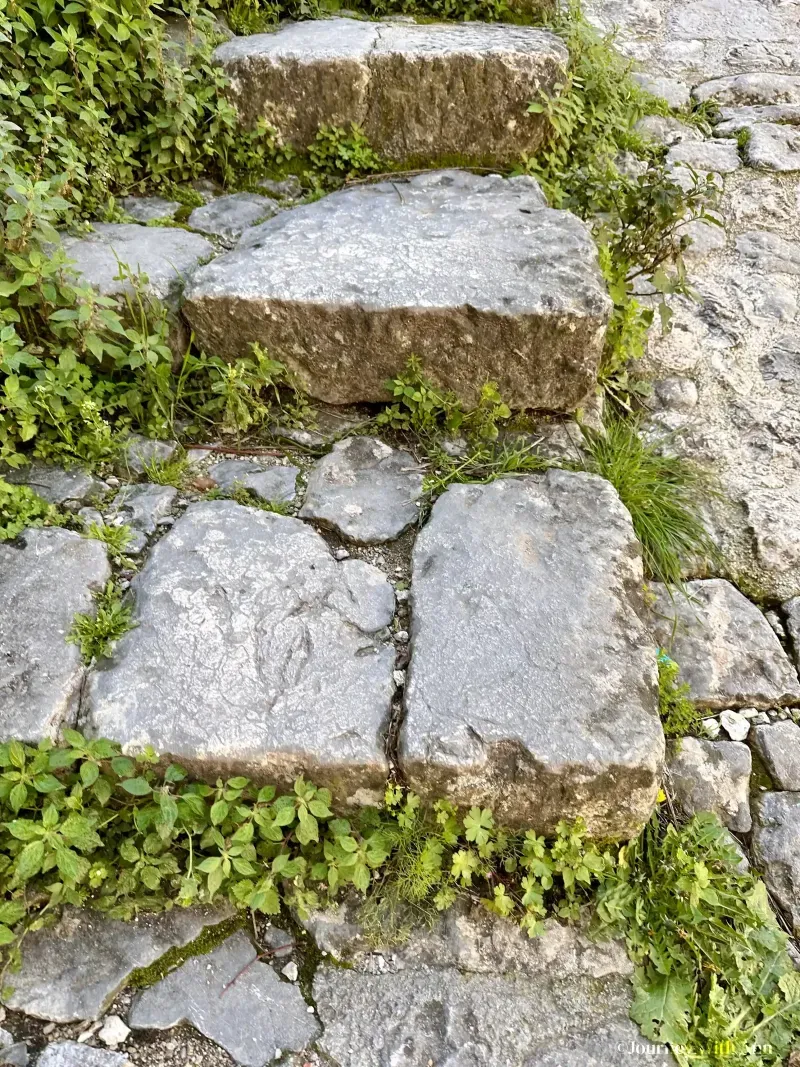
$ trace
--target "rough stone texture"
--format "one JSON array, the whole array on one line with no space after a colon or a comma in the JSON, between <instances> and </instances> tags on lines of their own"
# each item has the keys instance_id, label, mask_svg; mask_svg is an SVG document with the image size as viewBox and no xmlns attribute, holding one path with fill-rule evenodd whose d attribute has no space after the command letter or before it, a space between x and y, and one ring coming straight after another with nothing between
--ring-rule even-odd
<instances>
[{"instance_id":1,"label":"rough stone texture","mask_svg":"<svg viewBox=\"0 0 800 1067\"><path fill-rule=\"evenodd\" d=\"M759 271L770 273L785 273L795 275L800 274L800 242L788 240L768 231L749 231L737 238L736 249L740 256Z\"/></svg>"},{"instance_id":2,"label":"rough stone texture","mask_svg":"<svg viewBox=\"0 0 800 1067\"><path fill-rule=\"evenodd\" d=\"M641 73L633 73L632 78L647 92L666 101L670 108L680 109L689 105L691 100L690 87L683 82L670 78L653 76Z\"/></svg>"},{"instance_id":3,"label":"rough stone texture","mask_svg":"<svg viewBox=\"0 0 800 1067\"><path fill-rule=\"evenodd\" d=\"M682 679L689 684L691 698L702 708L767 707L800 703L800 684L795 671L763 613L730 583L721 579L689 581L686 586L687 596L673 595L663 586L653 582L651 587L656 596L653 612L653 629L657 640L680 665Z\"/></svg>"},{"instance_id":4,"label":"rough stone texture","mask_svg":"<svg viewBox=\"0 0 800 1067\"><path fill-rule=\"evenodd\" d=\"M796 936L800 933L800 794L788 792L769 792L753 798L753 821L752 847L756 865L761 872L768 887L791 922Z\"/></svg>"},{"instance_id":5,"label":"rough stone texture","mask_svg":"<svg viewBox=\"0 0 800 1067\"><path fill-rule=\"evenodd\" d=\"M146 223L155 219L174 218L181 206L180 202L172 201L159 197L142 197L132 196L120 199L120 208L139 223Z\"/></svg>"},{"instance_id":6,"label":"rough stone texture","mask_svg":"<svg viewBox=\"0 0 800 1067\"><path fill-rule=\"evenodd\" d=\"M126 1054L92 1047L76 1041L59 1041L48 1045L42 1052L37 1061L37 1067L134 1067Z\"/></svg>"},{"instance_id":7,"label":"rough stone texture","mask_svg":"<svg viewBox=\"0 0 800 1067\"><path fill-rule=\"evenodd\" d=\"M298 987L280 979L270 966L259 961L257 951L244 933L239 931L208 955L193 957L158 983L143 991L132 1004L128 1021L134 1029L167 1029L186 1021L228 1051L242 1067L262 1067L276 1056L276 1050L299 1050L319 1035L319 1024L309 1012Z\"/></svg>"},{"instance_id":8,"label":"rough stone texture","mask_svg":"<svg viewBox=\"0 0 800 1067\"><path fill-rule=\"evenodd\" d=\"M103 295L113 297L134 294L133 284L128 280L119 280L119 261L133 272L147 274L146 293L171 307L176 306L184 283L201 262L213 255L214 247L203 237L180 228L160 227L147 227L135 224L93 223L94 232L83 237L66 236L63 245L82 277Z\"/></svg>"},{"instance_id":9,"label":"rough stone texture","mask_svg":"<svg viewBox=\"0 0 800 1067\"><path fill-rule=\"evenodd\" d=\"M670 1067L674 1062L668 1051L645 1040L629 1017L632 967L620 942L592 944L582 932L548 921L544 935L531 941L511 924L458 908L395 952L396 967L389 963L383 973L371 973L369 955L347 969L324 963L316 972L312 991L324 1029L318 1048L342 1067L374 1067L378 1064L424 1067L429 1063L489 1067L632 1067L643 1059Z\"/></svg>"},{"instance_id":10,"label":"rough stone texture","mask_svg":"<svg viewBox=\"0 0 800 1067\"><path fill-rule=\"evenodd\" d=\"M740 130L752 128L756 123L781 123L800 124L800 105L754 105L749 106L721 108L718 121L715 127L715 133L719 136L735 136Z\"/></svg>"},{"instance_id":11,"label":"rough stone texture","mask_svg":"<svg viewBox=\"0 0 800 1067\"><path fill-rule=\"evenodd\" d=\"M308 476L306 493L300 516L332 528L346 538L359 543L372 544L393 540L419 519L418 502L422 496L423 476L420 465L410 453L392 448L377 438L359 436L338 441L330 452L317 461Z\"/></svg>"},{"instance_id":12,"label":"rough stone texture","mask_svg":"<svg viewBox=\"0 0 800 1067\"><path fill-rule=\"evenodd\" d=\"M284 24L277 32L233 39L219 47L214 54L232 81L229 92L246 124L264 116L289 143L302 150L312 142L320 125L362 126L372 146L384 157L400 161L435 159L454 154L496 163L517 161L521 152L534 152L546 137L547 123L543 116L527 114L527 105L541 93L552 95L563 78L568 57L563 42L554 35L530 27L480 23L456 24L375 23L344 18Z\"/></svg>"},{"instance_id":13,"label":"rough stone texture","mask_svg":"<svg viewBox=\"0 0 800 1067\"><path fill-rule=\"evenodd\" d=\"M800 791L800 728L792 721L784 721L769 725L755 725L752 730L752 739L754 748L764 763L772 779L774 785L778 790Z\"/></svg>"},{"instance_id":14,"label":"rough stone texture","mask_svg":"<svg viewBox=\"0 0 800 1067\"><path fill-rule=\"evenodd\" d=\"M800 104L800 76L771 74L766 72L755 72L714 79L696 86L692 92L692 96L699 101L713 100L720 105L753 105Z\"/></svg>"},{"instance_id":15,"label":"rough stone texture","mask_svg":"<svg viewBox=\"0 0 800 1067\"><path fill-rule=\"evenodd\" d=\"M110 525L128 525L131 530L131 539L125 551L136 554L143 551L149 539L156 531L159 519L171 514L171 510L177 494L177 489L172 486L149 484L124 485L115 498L106 516Z\"/></svg>"},{"instance_id":16,"label":"rough stone texture","mask_svg":"<svg viewBox=\"0 0 800 1067\"><path fill-rule=\"evenodd\" d=\"M393 689L394 651L384 631L395 611L393 590L380 570L359 560L336 563L323 539L301 521L223 501L209 501L192 505L158 543L133 583L136 628L125 634L116 646L114 658L90 675L84 714L86 728L97 735L115 737L129 752L149 743L163 755L169 754L208 779L233 771L272 782L291 783L300 770L335 792L338 801L373 799L382 794L387 766L383 743Z\"/></svg>"},{"instance_id":17,"label":"rough stone texture","mask_svg":"<svg viewBox=\"0 0 800 1067\"><path fill-rule=\"evenodd\" d=\"M277 465L268 466L256 460L247 460L234 459L221 461L209 467L209 475L221 489L231 490L239 486L249 489L264 501L292 502L296 494L296 479L300 472L299 468L291 465Z\"/></svg>"},{"instance_id":18,"label":"rough stone texture","mask_svg":"<svg viewBox=\"0 0 800 1067\"><path fill-rule=\"evenodd\" d=\"M646 115L635 124L635 131L647 140L670 145L676 144L686 140L700 140L701 136L696 129L671 116L653 115Z\"/></svg>"},{"instance_id":19,"label":"rough stone texture","mask_svg":"<svg viewBox=\"0 0 800 1067\"><path fill-rule=\"evenodd\" d=\"M678 805L688 816L700 812L714 812L730 830L745 833L750 830L749 784L752 767L752 759L748 745L731 741L711 741L690 737L668 743L667 776Z\"/></svg>"},{"instance_id":20,"label":"rough stone texture","mask_svg":"<svg viewBox=\"0 0 800 1067\"><path fill-rule=\"evenodd\" d=\"M357 186L283 213L244 234L238 248L198 271L188 289L185 312L202 347L227 357L246 356L255 341L286 362L312 396L335 403L386 400L385 381L400 372L412 354L419 356L424 372L471 404L487 378L496 381L503 396L512 406L572 410L593 390L610 305L598 267L595 247L585 224L568 213L547 208L537 183L526 177L479 176L459 171L434 171L408 180Z\"/></svg>"},{"instance_id":21,"label":"rough stone texture","mask_svg":"<svg viewBox=\"0 0 800 1067\"><path fill-rule=\"evenodd\" d=\"M63 529L27 529L21 536L20 544L0 543L0 735L4 739L17 738L35 741L43 737L55 738L62 723L73 721L85 672L78 646L65 642L77 612L93 611L93 592L101 588L111 575L104 545Z\"/></svg>"},{"instance_id":22,"label":"rough stone texture","mask_svg":"<svg viewBox=\"0 0 800 1067\"><path fill-rule=\"evenodd\" d=\"M785 614L785 621L786 631L788 635L795 666L800 670L800 596L788 601L782 606Z\"/></svg>"},{"instance_id":23,"label":"rough stone texture","mask_svg":"<svg viewBox=\"0 0 800 1067\"><path fill-rule=\"evenodd\" d=\"M688 236L692 242L683 254L687 262L695 263L700 261L715 252L725 247L726 243L726 234L723 228L701 220L693 220L680 228L679 232L681 236Z\"/></svg>"},{"instance_id":24,"label":"rough stone texture","mask_svg":"<svg viewBox=\"0 0 800 1067\"><path fill-rule=\"evenodd\" d=\"M178 442L174 440L162 440L147 438L138 434L130 434L125 441L122 452L121 469L127 473L142 475L146 473L146 468L154 464L162 464L167 462L175 456L179 448Z\"/></svg>"},{"instance_id":25,"label":"rough stone texture","mask_svg":"<svg viewBox=\"0 0 800 1067\"><path fill-rule=\"evenodd\" d=\"M226 907L177 909L151 916L141 916L132 923L109 919L96 912L66 906L57 925L35 931L26 936L22 965L10 984L14 991L3 1001L7 1006L38 1018L61 1023L99 1018L135 969L150 966L172 947L187 945L198 937L206 926L218 924L233 913Z\"/></svg>"},{"instance_id":26,"label":"rough stone texture","mask_svg":"<svg viewBox=\"0 0 800 1067\"><path fill-rule=\"evenodd\" d=\"M486 486L453 485L438 499L414 549L412 577L412 652L399 752L402 769L411 787L424 796L446 796L460 804L481 803L493 808L499 819L551 831L559 820L583 816L593 835L631 837L648 817L657 792L665 743L657 712L655 650L640 619L641 559L629 516L609 483L593 475L552 470L543 476L499 480Z\"/></svg>"},{"instance_id":27,"label":"rough stone texture","mask_svg":"<svg viewBox=\"0 0 800 1067\"><path fill-rule=\"evenodd\" d=\"M188 219L188 224L192 229L218 237L231 244L235 242L246 229L273 215L280 209L276 201L266 196L245 192L241 192L220 197L203 206L194 209Z\"/></svg>"},{"instance_id":28,"label":"rough stone texture","mask_svg":"<svg viewBox=\"0 0 800 1067\"><path fill-rule=\"evenodd\" d=\"M800 171L800 132L793 126L765 122L754 124L750 129L750 136L745 148L747 160L752 166L780 172Z\"/></svg>"},{"instance_id":29,"label":"rough stone texture","mask_svg":"<svg viewBox=\"0 0 800 1067\"><path fill-rule=\"evenodd\" d=\"M58 466L33 460L29 465L0 472L0 478L12 484L28 486L48 502L58 505L84 503L108 491L108 485L103 481L92 474L79 468L64 469Z\"/></svg>"},{"instance_id":30,"label":"rough stone texture","mask_svg":"<svg viewBox=\"0 0 800 1067\"><path fill-rule=\"evenodd\" d=\"M725 174L738 170L741 164L736 144L728 140L718 141L685 141L671 147L667 154L667 162L677 165L684 165L692 168L702 176L706 172L714 172Z\"/></svg>"}]
</instances>

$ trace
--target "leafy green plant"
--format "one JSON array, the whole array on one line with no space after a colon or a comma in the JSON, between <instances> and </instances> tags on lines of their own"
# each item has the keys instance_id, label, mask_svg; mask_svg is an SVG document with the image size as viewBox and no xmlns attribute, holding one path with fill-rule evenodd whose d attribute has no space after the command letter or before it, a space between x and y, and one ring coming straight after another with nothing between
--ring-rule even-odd
<instances>
[{"instance_id":1,"label":"leafy green plant","mask_svg":"<svg viewBox=\"0 0 800 1067\"><path fill-rule=\"evenodd\" d=\"M341 127L321 125L312 144L308 146L309 157L317 172L336 179L345 180L377 172L385 168L383 163L371 146L361 127L353 123L348 131Z\"/></svg>"},{"instance_id":2,"label":"leafy green plant","mask_svg":"<svg viewBox=\"0 0 800 1067\"><path fill-rule=\"evenodd\" d=\"M212 489L205 494L205 499L231 499L242 505L285 516L292 516L295 511L294 506L289 502L278 500L265 500L259 497L254 491L239 483L235 483L230 490L218 488Z\"/></svg>"},{"instance_id":3,"label":"leafy green plant","mask_svg":"<svg viewBox=\"0 0 800 1067\"><path fill-rule=\"evenodd\" d=\"M706 733L702 723L702 716L689 696L689 683L679 683L680 668L677 663L669 657L664 650L660 649L658 655L659 711L666 738L676 738L689 735L702 736Z\"/></svg>"},{"instance_id":4,"label":"leafy green plant","mask_svg":"<svg viewBox=\"0 0 800 1067\"><path fill-rule=\"evenodd\" d=\"M113 562L120 564L125 556L125 551L128 547L132 539L132 533L130 527L126 525L116 525L91 523L87 531L87 536L92 539L100 541L105 544L110 558Z\"/></svg>"},{"instance_id":5,"label":"leafy green plant","mask_svg":"<svg viewBox=\"0 0 800 1067\"><path fill-rule=\"evenodd\" d=\"M110 656L115 642L132 627L132 608L123 602L121 589L113 580L109 580L103 589L95 594L95 611L91 613L79 613L75 615L72 628L67 636L67 641L79 645L84 662L89 663L94 659Z\"/></svg>"},{"instance_id":6,"label":"leafy green plant","mask_svg":"<svg viewBox=\"0 0 800 1067\"><path fill-rule=\"evenodd\" d=\"M16 538L26 527L39 527L47 525L62 525L67 519L56 507L43 499L28 486L11 484L0 478L0 542Z\"/></svg>"},{"instance_id":7,"label":"leafy green plant","mask_svg":"<svg viewBox=\"0 0 800 1067\"><path fill-rule=\"evenodd\" d=\"M150 482L161 485L167 485L181 488L184 484L189 466L189 460L184 454L175 458L160 461L154 457L151 461L143 463L145 477Z\"/></svg>"},{"instance_id":8,"label":"leafy green plant","mask_svg":"<svg viewBox=\"0 0 800 1067\"><path fill-rule=\"evenodd\" d=\"M494 442L480 443L472 448L464 457L454 458L435 446L429 452L430 470L425 476L424 491L432 496L436 496L453 483L473 483L486 484L504 475L540 472L553 465L537 453L535 443L516 442L499 444Z\"/></svg>"},{"instance_id":9,"label":"leafy green plant","mask_svg":"<svg viewBox=\"0 0 800 1067\"><path fill-rule=\"evenodd\" d=\"M741 856L714 815L699 814L681 828L654 816L642 834L621 851L616 867L608 871L598 887L595 930L599 936L624 936L630 957L636 965L632 1016L650 1039L670 1044L681 1067L778 1067L800 1037L800 979L786 951L786 939L770 909L766 888L750 871L741 870Z\"/></svg>"},{"instance_id":10,"label":"leafy green plant","mask_svg":"<svg viewBox=\"0 0 800 1067\"><path fill-rule=\"evenodd\" d=\"M611 482L631 516L635 533L642 546L646 574L670 585L681 585L685 563L700 558L714 558L714 549L697 510L702 493L708 489L700 473L690 464L669 452L665 446L666 442L642 438L635 420L612 417L607 422L602 433L583 430L589 454L586 468Z\"/></svg>"}]
</instances>

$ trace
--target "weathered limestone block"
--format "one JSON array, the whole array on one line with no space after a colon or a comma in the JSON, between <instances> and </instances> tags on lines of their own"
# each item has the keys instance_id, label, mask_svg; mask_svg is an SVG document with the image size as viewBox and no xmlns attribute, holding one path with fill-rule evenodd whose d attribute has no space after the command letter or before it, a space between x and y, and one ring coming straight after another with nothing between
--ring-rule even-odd
<instances>
[{"instance_id":1,"label":"weathered limestone block","mask_svg":"<svg viewBox=\"0 0 800 1067\"><path fill-rule=\"evenodd\" d=\"M596 249L586 225L568 212L548 209L537 183L523 176L509 180L457 171L438 171L399 181L352 187L281 214L246 232L236 249L198 270L188 287L184 311L202 348L230 358L246 356L256 341L289 366L305 389L319 399L335 403L386 400L385 382L400 372L412 354L418 356L425 373L472 404L487 378L497 382L505 401L517 407L574 410L594 387L610 306L598 265Z\"/></svg>"},{"instance_id":2,"label":"weathered limestone block","mask_svg":"<svg viewBox=\"0 0 800 1067\"><path fill-rule=\"evenodd\" d=\"M300 771L333 790L339 801L373 799L382 792L388 766L382 745L393 689L394 652L386 630L394 611L394 591L378 569L356 559L337 563L322 538L301 521L219 500L193 504L157 544L133 584L136 626L118 642L113 659L90 674L84 711L85 727L96 735L114 737L129 751L150 743L160 754L170 754L207 779L231 772L289 785Z\"/></svg>"},{"instance_id":3,"label":"weathered limestone block","mask_svg":"<svg viewBox=\"0 0 800 1067\"><path fill-rule=\"evenodd\" d=\"M800 104L800 76L762 72L754 72L713 79L696 86L692 91L692 96L698 101L714 100L721 105L737 106L789 104Z\"/></svg>"},{"instance_id":4,"label":"weathered limestone block","mask_svg":"<svg viewBox=\"0 0 800 1067\"><path fill-rule=\"evenodd\" d=\"M620 941L593 944L582 931L549 920L542 936L530 940L511 924L457 905L432 927L395 950L381 973L374 973L369 956L356 957L347 969L324 962L314 975L313 996L324 1028L317 1047L335 1062L350 1067L373 1067L377 1064L462 1064L477 1067L631 1067L642 1062L675 1067L667 1047L650 1044L630 1019L632 966Z\"/></svg>"},{"instance_id":5,"label":"weathered limestone block","mask_svg":"<svg viewBox=\"0 0 800 1067\"><path fill-rule=\"evenodd\" d=\"M93 1047L74 1041L58 1041L50 1044L43 1050L37 1061L37 1067L133 1067L133 1063L125 1054Z\"/></svg>"},{"instance_id":6,"label":"weathered limestone block","mask_svg":"<svg viewBox=\"0 0 800 1067\"><path fill-rule=\"evenodd\" d=\"M79 275L103 296L115 298L124 314L127 300L134 295L134 285L130 277L120 277L120 263L132 275L146 275L148 280L142 289L143 294L155 304L165 306L170 316L170 344L176 356L183 355L188 338L177 314L182 290L187 279L198 266L214 254L215 248L206 238L177 227L151 227L124 223L93 223L94 232L83 237L69 236L63 238L63 245Z\"/></svg>"},{"instance_id":7,"label":"weathered limestone block","mask_svg":"<svg viewBox=\"0 0 800 1067\"><path fill-rule=\"evenodd\" d=\"M243 931L238 931L209 954L191 958L155 985L144 990L132 1004L128 1022L134 1029L168 1029L185 1021L228 1051L242 1067L262 1067L276 1057L276 1050L300 1050L318 1036L320 1028L297 986L281 980L269 964L258 960L258 952Z\"/></svg>"},{"instance_id":8,"label":"weathered limestone block","mask_svg":"<svg viewBox=\"0 0 800 1067\"><path fill-rule=\"evenodd\" d=\"M328 526L347 538L359 543L374 544L393 540L412 524L420 520L418 502L422 495L423 475L418 463L409 452L392 448L377 438L358 436L337 442L332 450L318 461L309 473L306 493L300 516Z\"/></svg>"},{"instance_id":9,"label":"weathered limestone block","mask_svg":"<svg viewBox=\"0 0 800 1067\"><path fill-rule=\"evenodd\" d=\"M747 160L752 166L780 172L789 172L800 171L800 132L794 125L781 125L769 122L761 122L750 126L750 135L745 147L745 153Z\"/></svg>"},{"instance_id":10,"label":"weathered limestone block","mask_svg":"<svg viewBox=\"0 0 800 1067\"><path fill-rule=\"evenodd\" d=\"M664 752L664 738L657 711L656 650L640 618L642 571L640 549L629 516L609 483L593 475L552 470L543 476L499 480L487 486L453 485L438 499L414 549L412 581L412 652L399 754L403 771L412 788L428 797L446 796L460 804L487 804L500 819L550 832L560 819L584 818L592 834L624 838L634 834L649 815L656 797Z\"/></svg>"},{"instance_id":11,"label":"weathered limestone block","mask_svg":"<svg viewBox=\"0 0 800 1067\"><path fill-rule=\"evenodd\" d=\"M247 192L240 192L213 199L210 203L194 209L188 219L188 225L193 229L205 234L219 237L228 244L233 244L245 230L273 215L280 209L276 201L269 197Z\"/></svg>"},{"instance_id":12,"label":"weathered limestone block","mask_svg":"<svg viewBox=\"0 0 800 1067\"><path fill-rule=\"evenodd\" d=\"M757 725L753 727L753 746L765 765L775 787L779 790L800 792L800 728L796 723L787 720L768 725Z\"/></svg>"},{"instance_id":13,"label":"weathered limestone block","mask_svg":"<svg viewBox=\"0 0 800 1067\"><path fill-rule=\"evenodd\" d=\"M547 132L545 117L527 113L528 104L542 94L555 96L569 58L564 44L553 34L524 26L476 23L450 24L379 23L343 18L283 24L276 32L232 39L219 47L214 55L231 80L230 95L247 125L262 117L278 129L285 141L302 150L312 142L320 125L361 125L375 150L391 160L439 159L452 154L495 162L516 161L522 152L536 151Z\"/></svg>"},{"instance_id":14,"label":"weathered limestone block","mask_svg":"<svg viewBox=\"0 0 800 1067\"><path fill-rule=\"evenodd\" d=\"M291 465L274 464L268 465L259 460L228 459L220 461L209 468L209 475L221 489L232 491L240 487L251 491L258 497L267 502L276 502L288 503L293 501L296 494L296 481L301 469Z\"/></svg>"},{"instance_id":15,"label":"weathered limestone block","mask_svg":"<svg viewBox=\"0 0 800 1067\"><path fill-rule=\"evenodd\" d=\"M800 932L800 793L784 792L766 792L755 798L753 804L753 826L752 845L755 861L768 887L791 922L796 937Z\"/></svg>"},{"instance_id":16,"label":"weathered limestone block","mask_svg":"<svg viewBox=\"0 0 800 1067\"><path fill-rule=\"evenodd\" d=\"M103 495L109 488L106 483L89 472L78 467L66 469L49 463L35 461L22 467L5 470L0 470L0 479L12 484L27 486L44 499L53 504L60 505L74 505L80 503L87 503L95 497Z\"/></svg>"},{"instance_id":17,"label":"weathered limestone block","mask_svg":"<svg viewBox=\"0 0 800 1067\"><path fill-rule=\"evenodd\" d=\"M653 630L658 641L680 665L682 679L690 685L690 697L701 707L716 709L743 707L769 708L776 705L800 703L800 683L794 668L762 612L730 583L721 579L689 581L686 585L686 597L679 592L671 596L665 587L653 582L651 587L656 596L653 612Z\"/></svg>"},{"instance_id":18,"label":"weathered limestone block","mask_svg":"<svg viewBox=\"0 0 800 1067\"><path fill-rule=\"evenodd\" d=\"M0 727L0 738L36 741L45 736L55 739L62 724L74 718L85 671L78 646L65 642L76 613L93 610L93 595L112 575L103 544L59 528L27 529L20 538L21 545L0 544Z\"/></svg>"},{"instance_id":19,"label":"weathered limestone block","mask_svg":"<svg viewBox=\"0 0 800 1067\"><path fill-rule=\"evenodd\" d=\"M218 907L174 908L170 911L150 916L144 915L131 922L110 919L97 912L67 907L56 925L38 930L26 936L22 967L8 984L14 991L3 1001L8 1007L41 1019L62 1023L99 1018L134 970L152 965L171 948L185 946L195 940L207 926L213 926L232 916L232 909L226 905Z\"/></svg>"},{"instance_id":20,"label":"weathered limestone block","mask_svg":"<svg viewBox=\"0 0 800 1067\"><path fill-rule=\"evenodd\" d=\"M749 802L749 788L752 760L749 748L741 742L727 741L712 741L691 737L685 737L668 745L668 777L678 805L688 816L700 812L714 812L730 830L746 833L752 828Z\"/></svg>"}]
</instances>

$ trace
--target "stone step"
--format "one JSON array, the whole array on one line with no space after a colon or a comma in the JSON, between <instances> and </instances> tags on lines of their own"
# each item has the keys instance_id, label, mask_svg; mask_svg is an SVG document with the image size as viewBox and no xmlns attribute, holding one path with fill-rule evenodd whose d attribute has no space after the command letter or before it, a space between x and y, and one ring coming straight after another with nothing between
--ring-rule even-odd
<instances>
[{"instance_id":1,"label":"stone step","mask_svg":"<svg viewBox=\"0 0 800 1067\"><path fill-rule=\"evenodd\" d=\"M549 209L535 180L525 177L478 176L464 171L434 171L410 179L351 187L279 215L247 231L235 250L198 269L186 288L184 310L201 348L227 358L246 357L255 341L286 363L315 398L337 404L386 400L385 382L402 371L410 356L417 355L426 374L473 405L485 380L495 380L505 400L515 407L570 411L580 405L594 389L611 304L599 269L596 249L587 226L570 212Z\"/></svg>"},{"instance_id":2,"label":"stone step","mask_svg":"<svg viewBox=\"0 0 800 1067\"><path fill-rule=\"evenodd\" d=\"M285 142L303 151L313 140L320 125L361 125L375 150L387 159L410 164L458 155L472 162L515 163L523 152L534 152L547 134L547 120L541 115L527 114L528 104L542 93L555 96L564 80L568 54L563 42L553 34L530 27L479 23L449 24L382 23L343 18L285 24L275 32L235 38L219 46L214 56L231 80L230 94L244 121L250 127L263 117L278 130Z\"/></svg>"}]
</instances>

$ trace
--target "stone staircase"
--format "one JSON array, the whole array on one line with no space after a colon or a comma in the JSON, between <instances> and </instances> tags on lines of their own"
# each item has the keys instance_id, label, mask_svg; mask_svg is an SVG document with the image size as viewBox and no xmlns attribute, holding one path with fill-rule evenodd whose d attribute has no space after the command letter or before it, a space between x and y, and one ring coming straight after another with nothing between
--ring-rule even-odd
<instances>
[{"instance_id":1,"label":"stone staircase","mask_svg":"<svg viewBox=\"0 0 800 1067\"><path fill-rule=\"evenodd\" d=\"M63 635L110 573L102 545L65 530L30 531L0 555L0 727L4 736L53 737L66 724L173 756L204 779L237 772L284 784L303 771L349 807L377 802L390 769L427 797L493 806L501 818L550 832L559 818L585 817L593 833L624 840L648 819L662 777L666 749L657 711L656 648L669 642L717 739L666 750L676 802L686 811L712 809L739 835L751 830L752 744L773 785L758 789L751 845L777 900L800 932L800 728L800 634L797 309L800 254L793 138L800 70L800 32L787 11L747 0L623 3L594 3L595 20L622 23L622 44L676 102L716 95L725 106L711 142L673 117L641 127L671 142L670 162L724 170L726 232L714 239L701 231L693 253L702 301L679 307L674 332L650 344L653 426L688 429L688 454L718 463L728 498L718 531L729 572L757 578L775 609L765 613L723 578L692 581L692 603L673 601L664 589L645 604L640 550L628 515L609 484L591 475L561 471L449 489L420 523L422 470L413 455L372 438L344 438L316 461L295 450L249 458L192 452L194 484L242 485L294 507L296 518L203 497L200 487L158 493L36 467L16 475L77 512L101 496L99 521L132 523L142 566L131 582L136 623L108 659L87 670ZM415 353L428 373L470 403L487 376L514 405L572 413L592 392L609 309L590 234L577 218L548 208L534 181L433 168L418 176L350 187L309 205L239 194L212 199L198 230L105 223L69 247L84 275L107 296L124 292L115 256L148 275L151 294L171 309L176 353L190 327L205 350L236 358L257 341L289 364L313 397L337 404L385 399L381 385ZM345 907L307 922L307 934L266 927L238 933L139 995L120 990L135 971L229 917L227 910L124 924L66 911L57 926L30 935L6 1022L37 1046L53 1041L38 1067L165 1067L335 1063L340 1067L633 1067L645 1057L672 1064L670 1052L644 1041L628 1018L630 965L618 943L599 948L556 922L533 944L499 920L460 909L400 950L371 951ZM537 92L556 93L567 57L559 40L524 27L369 22L337 18L227 42L217 52L247 123L266 117L297 147L308 145L320 123L362 124L375 148L391 161L514 160L542 142L541 118L524 111ZM746 156L789 178L744 171L730 135L753 125ZM307 1005L295 979L322 952L333 957L317 968ZM127 1020L135 1035L104 1038L109 1014ZM143 477L136 444L126 474ZM766 137L780 159L755 153Z\"/></svg>"}]
</instances>

